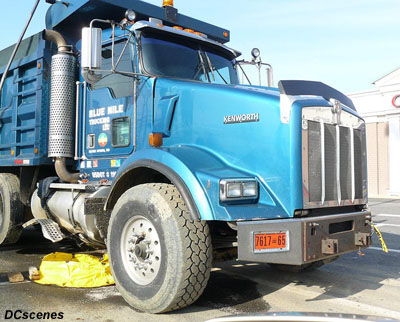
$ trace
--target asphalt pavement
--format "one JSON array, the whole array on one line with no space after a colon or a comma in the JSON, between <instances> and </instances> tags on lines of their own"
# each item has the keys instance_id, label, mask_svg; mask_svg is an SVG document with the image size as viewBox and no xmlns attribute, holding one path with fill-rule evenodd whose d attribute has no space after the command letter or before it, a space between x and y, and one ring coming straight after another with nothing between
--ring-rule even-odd
<instances>
[{"instance_id":1,"label":"asphalt pavement","mask_svg":"<svg viewBox=\"0 0 400 322\"><path fill-rule=\"evenodd\" d=\"M344 255L337 260L312 272L298 273L282 273L265 264L247 263L232 261L217 264L213 269L209 284L201 298L193 305L180 311L159 315L154 315L137 312L128 306L113 286L93 289L67 289L51 286L44 286L29 282L14 284L8 283L7 272L23 272L26 276L29 266L39 266L41 258L45 255L54 251L77 252L81 251L74 243L68 242L54 244L42 238L40 233L34 229L26 230L18 244L13 246L0 246L0 320L5 320L6 310L10 311L62 313L63 321L188 321L192 322L236 314L272 312L314 312L366 314L400 319L400 200L372 199L370 203L374 221L381 231L389 249L389 253L384 253L377 237L373 235L373 245L361 254L356 252Z\"/></svg>"}]
</instances>

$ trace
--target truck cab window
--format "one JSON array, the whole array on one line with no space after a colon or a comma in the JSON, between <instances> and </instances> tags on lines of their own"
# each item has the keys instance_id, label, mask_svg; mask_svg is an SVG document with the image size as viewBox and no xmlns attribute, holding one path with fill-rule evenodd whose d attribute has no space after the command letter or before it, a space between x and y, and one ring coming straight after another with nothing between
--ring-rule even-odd
<instances>
[{"instance_id":1,"label":"truck cab window","mask_svg":"<svg viewBox=\"0 0 400 322\"><path fill-rule=\"evenodd\" d=\"M102 79L96 83L92 85L92 89L109 88L113 96L116 98L124 97L133 95L133 79L132 77L110 72L103 75ZM116 69L117 71L133 73L133 65L131 51L129 44L125 49L123 53L122 57ZM112 44L108 44L103 47L102 54L102 69L111 71L112 67ZM125 46L126 41L121 41L114 44L114 63L115 65L121 53Z\"/></svg>"},{"instance_id":2,"label":"truck cab window","mask_svg":"<svg viewBox=\"0 0 400 322\"><path fill-rule=\"evenodd\" d=\"M130 145L130 118L128 117L121 117L123 118L119 118L113 119L112 124L112 146L115 147L125 147Z\"/></svg>"}]
</instances>

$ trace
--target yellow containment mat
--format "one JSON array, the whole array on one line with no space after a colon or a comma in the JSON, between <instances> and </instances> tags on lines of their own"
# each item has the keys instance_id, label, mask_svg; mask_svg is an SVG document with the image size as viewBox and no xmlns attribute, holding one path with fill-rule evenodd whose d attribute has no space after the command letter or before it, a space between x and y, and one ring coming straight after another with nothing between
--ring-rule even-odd
<instances>
[{"instance_id":1,"label":"yellow containment mat","mask_svg":"<svg viewBox=\"0 0 400 322\"><path fill-rule=\"evenodd\" d=\"M40 279L33 281L36 283L48 285L57 285L62 287L89 288L105 286L114 284L108 260L108 256L104 255L102 259L95 256L84 254L73 254L61 253L55 252L44 257L40 266Z\"/></svg>"}]
</instances>

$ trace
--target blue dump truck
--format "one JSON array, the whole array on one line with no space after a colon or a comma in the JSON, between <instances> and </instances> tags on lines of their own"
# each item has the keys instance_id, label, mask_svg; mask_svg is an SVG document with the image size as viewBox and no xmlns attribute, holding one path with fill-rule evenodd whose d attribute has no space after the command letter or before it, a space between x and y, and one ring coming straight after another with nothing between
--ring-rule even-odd
<instances>
[{"instance_id":1,"label":"blue dump truck","mask_svg":"<svg viewBox=\"0 0 400 322\"><path fill-rule=\"evenodd\" d=\"M271 264L283 269L302 270L314 268L335 259L342 254L368 247L371 241L371 215L367 205L367 187L365 125L350 99L338 91L320 82L280 80L278 88L240 83L238 73L246 62L239 59L240 53L226 46L231 36L228 30L183 15L167 0L159 7L137 0L80 0L48 1L51 5L46 15L46 30L22 41L9 71L5 67L14 47L0 51L0 73L6 73L0 108L0 244L16 243L23 228L32 225L41 225L44 236L54 242L70 237L93 247L107 248L117 288L128 303L138 310L157 313L180 309L196 301L207 285L213 260L233 259ZM259 53L254 50L254 64L260 68Z\"/></svg>"}]
</instances>

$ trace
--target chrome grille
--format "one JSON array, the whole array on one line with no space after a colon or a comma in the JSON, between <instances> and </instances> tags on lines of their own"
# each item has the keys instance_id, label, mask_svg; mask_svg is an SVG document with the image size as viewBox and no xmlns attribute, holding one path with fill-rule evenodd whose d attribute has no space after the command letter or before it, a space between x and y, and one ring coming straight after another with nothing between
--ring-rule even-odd
<instances>
[{"instance_id":1,"label":"chrome grille","mask_svg":"<svg viewBox=\"0 0 400 322\"><path fill-rule=\"evenodd\" d=\"M362 204L366 203L367 195L365 132L365 124L363 120L339 108L338 112L330 107L308 107L303 109L302 118L302 164L303 186L303 197L304 209Z\"/></svg>"}]
</instances>

